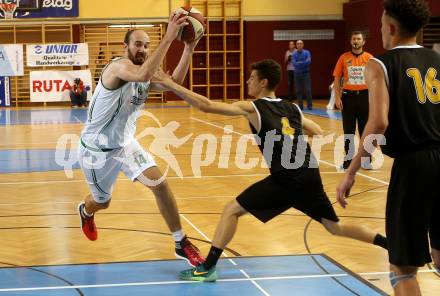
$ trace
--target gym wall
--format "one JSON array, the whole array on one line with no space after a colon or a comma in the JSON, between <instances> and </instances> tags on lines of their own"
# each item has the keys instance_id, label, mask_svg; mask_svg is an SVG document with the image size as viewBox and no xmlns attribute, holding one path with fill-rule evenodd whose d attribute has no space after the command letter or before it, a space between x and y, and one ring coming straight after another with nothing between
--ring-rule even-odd
<instances>
[{"instance_id":1,"label":"gym wall","mask_svg":"<svg viewBox=\"0 0 440 296\"><path fill-rule=\"evenodd\" d=\"M342 50L345 42L344 38L345 34L345 23L341 20L327 21L249 21L245 22L245 76L248 76L250 64L261 59L272 58L282 65L283 71L283 76L277 92L278 96L283 96L287 95L287 80L284 59L284 55L288 47L288 41L273 41L273 30L306 30L333 29L335 33L335 38L330 40L304 40L304 48L311 51L312 59L311 71L312 83L312 91L314 97L325 97L329 96L329 92L328 88L333 80L332 74L336 61ZM258 31L258 34L253 33Z\"/></svg>"},{"instance_id":2,"label":"gym wall","mask_svg":"<svg viewBox=\"0 0 440 296\"><path fill-rule=\"evenodd\" d=\"M273 30L289 30L334 29L334 39L328 40L305 40L305 48L310 50L312 54L312 87L314 97L328 97L328 86L332 80L332 72L338 56L349 48L348 38L351 31L355 29L365 30L369 32L366 49L374 54L382 52L380 29L380 16L382 12L382 0L277 0L269 2L260 0L243 0L243 6L242 17L244 21L244 74L246 79L248 72L248 68L252 62L267 58L272 58L278 61L284 67L283 57L286 50L288 41L273 41ZM32 26L14 35L11 28L0 28L0 43L22 43L57 42L84 42L78 39L80 32L79 24L71 26L69 22L93 21L98 23L131 22L139 22L164 23L168 17L170 10L186 4L189 0L130 0L128 6L123 2L109 5L109 0L96 0L92 1L80 0L80 18L68 20L61 25L62 29L51 30L45 29L45 33L36 32ZM174 42L167 56L167 68L171 69L177 64L183 45L179 42ZM440 0L428 0L434 16L440 16ZM287 84L285 74L278 90L278 96L285 96L287 92ZM210 15L217 14L214 8ZM107 61L112 56L104 56ZM90 55L98 55L99 51Z\"/></svg>"},{"instance_id":3,"label":"gym wall","mask_svg":"<svg viewBox=\"0 0 440 296\"><path fill-rule=\"evenodd\" d=\"M307 16L326 17L330 16L339 18L342 14L342 3L349 1L347 0L310 0L306 1L300 0L277 0L269 2L261 0L245 0L243 3L243 18L252 17L265 18L282 17L295 18ZM108 19L131 18L167 18L170 10L170 2L172 10L189 2L188 0L173 0L169 1L163 0L159 1L155 0L131 0L127 3L122 1L117 5L109 5L107 0L98 0L88 1L82 0L80 3L79 18L83 19L96 18ZM211 14L215 14L214 10Z\"/></svg>"},{"instance_id":4,"label":"gym wall","mask_svg":"<svg viewBox=\"0 0 440 296\"><path fill-rule=\"evenodd\" d=\"M343 18L346 23L346 37L349 38L350 33L354 30L360 30L367 31L368 33L367 43L365 49L375 55L384 52L382 45L381 31L381 17L383 9L383 0L373 0L353 1L353 0L343 5ZM440 17L440 0L427 0L429 4L432 16L435 17ZM347 43L344 49L349 49L349 44Z\"/></svg>"}]
</instances>

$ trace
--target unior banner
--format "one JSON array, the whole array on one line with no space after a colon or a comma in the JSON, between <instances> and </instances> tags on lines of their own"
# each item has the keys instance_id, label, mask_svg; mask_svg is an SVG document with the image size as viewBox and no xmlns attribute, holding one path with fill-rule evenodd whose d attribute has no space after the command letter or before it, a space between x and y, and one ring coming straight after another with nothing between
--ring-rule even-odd
<instances>
[{"instance_id":1,"label":"unior banner","mask_svg":"<svg viewBox=\"0 0 440 296\"><path fill-rule=\"evenodd\" d=\"M30 72L30 100L33 102L43 102L66 101L70 101L70 91L74 84L74 80L79 78L82 81L87 92L87 98L90 99L92 94L92 79L90 70L79 70L77 71L34 71Z\"/></svg>"},{"instance_id":2,"label":"unior banner","mask_svg":"<svg viewBox=\"0 0 440 296\"><path fill-rule=\"evenodd\" d=\"M0 76L24 76L23 46L20 44L0 44Z\"/></svg>"},{"instance_id":3,"label":"unior banner","mask_svg":"<svg viewBox=\"0 0 440 296\"><path fill-rule=\"evenodd\" d=\"M39 67L44 66L48 67L55 66L81 66L88 65L89 61L88 47L88 43L81 43L77 44L48 44L26 45L26 52L27 66L34 67Z\"/></svg>"}]
</instances>

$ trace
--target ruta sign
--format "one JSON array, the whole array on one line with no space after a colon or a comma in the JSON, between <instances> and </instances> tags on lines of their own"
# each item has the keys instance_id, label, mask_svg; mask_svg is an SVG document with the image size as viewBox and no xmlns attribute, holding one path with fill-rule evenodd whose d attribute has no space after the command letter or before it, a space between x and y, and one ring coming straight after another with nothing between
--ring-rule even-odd
<instances>
[{"instance_id":1,"label":"ruta sign","mask_svg":"<svg viewBox=\"0 0 440 296\"><path fill-rule=\"evenodd\" d=\"M92 88L91 90L92 80L90 70L80 70L76 71L36 71L30 72L30 98L32 102L47 102L66 101L70 101L69 94L75 79L78 78L83 81L87 94L87 98L90 99L92 94Z\"/></svg>"}]
</instances>

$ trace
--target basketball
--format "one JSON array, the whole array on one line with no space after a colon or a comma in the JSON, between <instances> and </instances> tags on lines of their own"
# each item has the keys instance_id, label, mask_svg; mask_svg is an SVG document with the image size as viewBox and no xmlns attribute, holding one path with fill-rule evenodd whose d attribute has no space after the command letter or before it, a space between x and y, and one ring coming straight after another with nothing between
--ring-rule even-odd
<instances>
[{"instance_id":1,"label":"basketball","mask_svg":"<svg viewBox=\"0 0 440 296\"><path fill-rule=\"evenodd\" d=\"M181 41L191 42L200 38L204 33L206 25L204 17L200 11L193 7L182 7L178 9L177 8L176 13L188 17L188 25L183 27L180 31L178 35L177 39Z\"/></svg>"}]
</instances>

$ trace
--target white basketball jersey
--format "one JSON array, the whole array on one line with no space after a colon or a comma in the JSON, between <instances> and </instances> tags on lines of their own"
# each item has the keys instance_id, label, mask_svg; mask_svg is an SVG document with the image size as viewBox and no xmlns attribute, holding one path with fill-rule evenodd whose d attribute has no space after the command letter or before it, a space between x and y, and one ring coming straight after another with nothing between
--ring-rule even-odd
<instances>
[{"instance_id":1,"label":"white basketball jersey","mask_svg":"<svg viewBox=\"0 0 440 296\"><path fill-rule=\"evenodd\" d=\"M102 76L94 92L90 102L87 119L81 135L83 142L89 146L104 149L110 149L124 147L134 139L136 128L136 122L138 115L144 104L148 96L150 82L127 82L117 89L113 90L107 89L102 83Z\"/></svg>"}]
</instances>

